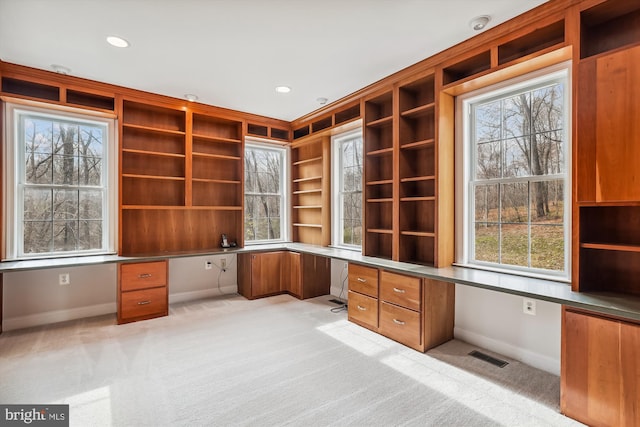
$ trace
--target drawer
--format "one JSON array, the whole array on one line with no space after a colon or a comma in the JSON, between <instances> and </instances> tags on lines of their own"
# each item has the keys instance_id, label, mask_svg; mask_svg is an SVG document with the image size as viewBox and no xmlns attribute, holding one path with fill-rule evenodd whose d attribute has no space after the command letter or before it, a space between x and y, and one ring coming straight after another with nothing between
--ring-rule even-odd
<instances>
[{"instance_id":1,"label":"drawer","mask_svg":"<svg viewBox=\"0 0 640 427\"><path fill-rule=\"evenodd\" d=\"M168 314L167 287L154 288L121 293L120 298L120 312L119 314L121 319L129 319L141 317L157 315L159 316Z\"/></svg>"},{"instance_id":2,"label":"drawer","mask_svg":"<svg viewBox=\"0 0 640 427\"><path fill-rule=\"evenodd\" d=\"M124 263L120 265L120 286L121 291L128 291L148 288L152 287L165 286L167 283L167 261L156 261L158 262L134 263Z\"/></svg>"},{"instance_id":3,"label":"drawer","mask_svg":"<svg viewBox=\"0 0 640 427\"><path fill-rule=\"evenodd\" d=\"M390 338L413 348L418 348L422 345L421 334L421 317L420 313L384 302L380 302L380 315L379 332L384 335Z\"/></svg>"},{"instance_id":4,"label":"drawer","mask_svg":"<svg viewBox=\"0 0 640 427\"><path fill-rule=\"evenodd\" d=\"M378 325L378 300L374 298L370 297L350 291L349 290L348 301L348 319L363 326L368 327L377 331Z\"/></svg>"},{"instance_id":5,"label":"drawer","mask_svg":"<svg viewBox=\"0 0 640 427\"><path fill-rule=\"evenodd\" d=\"M350 290L376 298L378 297L378 269L350 263L348 267L348 289Z\"/></svg>"},{"instance_id":6,"label":"drawer","mask_svg":"<svg viewBox=\"0 0 640 427\"><path fill-rule=\"evenodd\" d=\"M412 310L421 311L421 278L414 277L383 271L380 274L380 299Z\"/></svg>"}]
</instances>

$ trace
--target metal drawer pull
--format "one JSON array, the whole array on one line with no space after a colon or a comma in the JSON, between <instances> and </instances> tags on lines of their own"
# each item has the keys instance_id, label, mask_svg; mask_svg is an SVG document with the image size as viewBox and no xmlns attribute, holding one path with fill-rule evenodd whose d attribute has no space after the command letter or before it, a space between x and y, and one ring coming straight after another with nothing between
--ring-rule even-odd
<instances>
[{"instance_id":1,"label":"metal drawer pull","mask_svg":"<svg viewBox=\"0 0 640 427\"><path fill-rule=\"evenodd\" d=\"M141 279L148 278L152 277L152 274L150 273L141 273L143 274L139 274L138 277L139 278Z\"/></svg>"},{"instance_id":2,"label":"metal drawer pull","mask_svg":"<svg viewBox=\"0 0 640 427\"><path fill-rule=\"evenodd\" d=\"M365 283L367 282L367 280L359 277L357 279L358 282Z\"/></svg>"},{"instance_id":3,"label":"metal drawer pull","mask_svg":"<svg viewBox=\"0 0 640 427\"><path fill-rule=\"evenodd\" d=\"M403 293L407 292L403 289L400 289L395 287L393 288L394 292L399 293Z\"/></svg>"},{"instance_id":4,"label":"metal drawer pull","mask_svg":"<svg viewBox=\"0 0 640 427\"><path fill-rule=\"evenodd\" d=\"M395 323L399 325L405 325L405 322L394 318L393 321Z\"/></svg>"},{"instance_id":5,"label":"metal drawer pull","mask_svg":"<svg viewBox=\"0 0 640 427\"><path fill-rule=\"evenodd\" d=\"M140 305L147 305L151 303L151 301L149 300L145 300L147 301L141 301L136 304Z\"/></svg>"},{"instance_id":6,"label":"metal drawer pull","mask_svg":"<svg viewBox=\"0 0 640 427\"><path fill-rule=\"evenodd\" d=\"M362 305L357 305L357 308L361 311L365 311L367 310L366 307L360 306Z\"/></svg>"}]
</instances>

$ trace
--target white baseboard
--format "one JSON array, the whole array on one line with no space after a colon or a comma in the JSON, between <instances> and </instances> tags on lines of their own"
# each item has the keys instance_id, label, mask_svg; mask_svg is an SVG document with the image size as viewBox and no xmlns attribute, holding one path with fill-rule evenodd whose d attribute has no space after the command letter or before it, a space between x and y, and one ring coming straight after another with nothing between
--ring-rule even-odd
<instances>
[{"instance_id":1,"label":"white baseboard","mask_svg":"<svg viewBox=\"0 0 640 427\"><path fill-rule=\"evenodd\" d=\"M476 345L486 349L514 359L534 367L559 376L560 374L560 360L531 351L511 344L503 341L498 340L457 327L454 327L454 337L470 344Z\"/></svg>"},{"instance_id":2,"label":"white baseboard","mask_svg":"<svg viewBox=\"0 0 640 427\"><path fill-rule=\"evenodd\" d=\"M52 311L17 317L3 319L2 325L3 331L7 331L55 323L84 318L97 316L114 313L115 314L117 310L117 304L114 302L69 309Z\"/></svg>"},{"instance_id":3,"label":"white baseboard","mask_svg":"<svg viewBox=\"0 0 640 427\"><path fill-rule=\"evenodd\" d=\"M218 288L184 292L169 294L169 304L208 298L218 296L226 294L236 294L238 291L237 285L233 285L229 286L221 286L219 291Z\"/></svg>"}]
</instances>

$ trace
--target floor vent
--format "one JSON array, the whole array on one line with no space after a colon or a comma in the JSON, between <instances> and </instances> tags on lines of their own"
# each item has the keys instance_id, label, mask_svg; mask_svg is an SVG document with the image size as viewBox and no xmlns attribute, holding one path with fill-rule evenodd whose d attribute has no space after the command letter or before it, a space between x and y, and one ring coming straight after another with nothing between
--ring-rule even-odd
<instances>
[{"instance_id":1,"label":"floor vent","mask_svg":"<svg viewBox=\"0 0 640 427\"><path fill-rule=\"evenodd\" d=\"M502 368L509 364L508 363L508 362L498 359L484 353L480 352L476 350L474 350L469 353L470 357L471 356L489 363L495 366Z\"/></svg>"},{"instance_id":2,"label":"floor vent","mask_svg":"<svg viewBox=\"0 0 640 427\"><path fill-rule=\"evenodd\" d=\"M340 305L346 305L346 302L340 301L342 300L334 299L330 299L329 302Z\"/></svg>"}]
</instances>

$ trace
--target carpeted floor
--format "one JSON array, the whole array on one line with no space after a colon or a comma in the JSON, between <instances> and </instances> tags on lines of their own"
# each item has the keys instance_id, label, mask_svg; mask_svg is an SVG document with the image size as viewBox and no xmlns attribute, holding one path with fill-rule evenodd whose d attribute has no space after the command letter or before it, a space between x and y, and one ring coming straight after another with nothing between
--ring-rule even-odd
<instances>
[{"instance_id":1,"label":"carpeted floor","mask_svg":"<svg viewBox=\"0 0 640 427\"><path fill-rule=\"evenodd\" d=\"M564 426L581 425L559 414L559 378L511 360L504 369L466 355L475 348L456 340L422 354L348 322L345 311L334 313L328 296L302 301L286 295L251 301L236 295L172 305L168 317L117 326L112 315L0 334L0 403L70 404L70 425L81 426L345 426L381 426L404 425L429 426Z\"/></svg>"}]
</instances>

